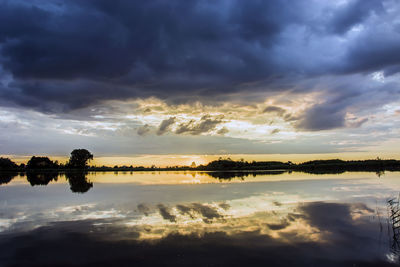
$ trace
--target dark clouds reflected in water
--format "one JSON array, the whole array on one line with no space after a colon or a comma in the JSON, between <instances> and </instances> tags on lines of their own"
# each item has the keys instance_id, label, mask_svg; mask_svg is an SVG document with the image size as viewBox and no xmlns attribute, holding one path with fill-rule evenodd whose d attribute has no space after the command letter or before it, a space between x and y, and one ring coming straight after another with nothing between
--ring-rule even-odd
<instances>
[{"instance_id":1,"label":"dark clouds reflected in water","mask_svg":"<svg viewBox=\"0 0 400 267\"><path fill-rule=\"evenodd\" d=\"M63 266L67 265L86 266L113 265L121 266L142 265L185 265L202 266L206 265L245 266L261 265L282 266L377 266L389 266L398 262L398 256L390 250L392 245L387 224L387 198L398 195L400 186L397 172L387 173L379 178L373 173L355 173L314 175L302 173L283 173L279 175L264 174L244 176L246 179L219 180L205 173L164 172L127 174L91 173L84 180L79 174L62 176L47 183L45 176L33 178L38 180L33 186L26 176L19 176L0 186L0 266ZM72 194L69 187L77 186L79 192L86 190L92 181L94 186L84 194ZM77 179L72 185L70 179Z\"/></svg>"},{"instance_id":2,"label":"dark clouds reflected in water","mask_svg":"<svg viewBox=\"0 0 400 267\"><path fill-rule=\"evenodd\" d=\"M270 234L263 233L262 229L246 230L231 233L223 231L201 231L193 228L191 233L181 233L177 231L168 232L160 238L145 240L140 238L144 231L152 231L151 226L142 229L138 226L127 227L116 224L107 224L105 220L88 220L54 223L28 232L3 234L0 240L0 261L6 266L64 266L68 265L83 266L130 266L134 265L147 266L153 265L162 266L221 266L379 266L394 266L386 255L389 251L376 220L371 220L371 209L362 204L313 202L298 205L294 214L289 214L286 223L286 227L272 227ZM317 234L317 239L303 238L300 228L283 231L292 225L301 224L306 221L305 227L311 227L311 231ZM189 211L181 206L180 211L185 212ZM281 230L279 237L273 234ZM193 210L195 205L186 206ZM166 206L159 206L161 212Z\"/></svg>"}]
</instances>

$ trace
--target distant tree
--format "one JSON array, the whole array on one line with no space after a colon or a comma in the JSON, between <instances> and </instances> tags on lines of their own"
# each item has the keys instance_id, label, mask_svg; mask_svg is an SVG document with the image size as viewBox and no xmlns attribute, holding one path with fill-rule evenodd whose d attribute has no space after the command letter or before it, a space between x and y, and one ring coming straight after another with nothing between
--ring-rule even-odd
<instances>
[{"instance_id":1,"label":"distant tree","mask_svg":"<svg viewBox=\"0 0 400 267\"><path fill-rule=\"evenodd\" d=\"M58 165L52 161L47 157L40 157L32 156L30 160L28 161L27 165L27 169L53 169L58 167Z\"/></svg>"},{"instance_id":2,"label":"distant tree","mask_svg":"<svg viewBox=\"0 0 400 267\"><path fill-rule=\"evenodd\" d=\"M87 167L87 163L91 160L93 159L93 154L91 154L88 150L84 149L76 149L71 152L71 155L68 163L68 167L73 168L83 169Z\"/></svg>"},{"instance_id":3,"label":"distant tree","mask_svg":"<svg viewBox=\"0 0 400 267\"><path fill-rule=\"evenodd\" d=\"M6 158L0 157L0 170L11 170L16 169L18 168L17 164L16 164L8 158Z\"/></svg>"},{"instance_id":4,"label":"distant tree","mask_svg":"<svg viewBox=\"0 0 400 267\"><path fill-rule=\"evenodd\" d=\"M196 163L194 162L193 161L190 167L192 168L196 168Z\"/></svg>"}]
</instances>

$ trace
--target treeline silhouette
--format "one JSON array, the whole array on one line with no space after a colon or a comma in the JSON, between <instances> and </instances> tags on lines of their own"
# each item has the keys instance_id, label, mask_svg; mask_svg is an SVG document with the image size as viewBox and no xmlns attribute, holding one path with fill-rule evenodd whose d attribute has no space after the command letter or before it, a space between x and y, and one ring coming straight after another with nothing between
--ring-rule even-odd
<instances>
[{"instance_id":1,"label":"treeline silhouette","mask_svg":"<svg viewBox=\"0 0 400 267\"><path fill-rule=\"evenodd\" d=\"M205 165L200 165L196 167L190 166L157 167L154 165L150 167L138 166L120 166L116 165L112 167L106 166L94 166L88 167L88 170L93 171L189 171L193 170L202 171L255 171L282 170L299 171L318 174L321 173L341 173L347 171L369 171L373 172L390 171L400 171L400 161L392 159L387 160L381 159L349 161L345 161L337 159L329 160L317 160L296 164L290 161L286 162L272 161L256 161L248 162L243 160L237 161L228 158L212 161Z\"/></svg>"},{"instance_id":2,"label":"treeline silhouette","mask_svg":"<svg viewBox=\"0 0 400 267\"><path fill-rule=\"evenodd\" d=\"M329 160L318 160L310 161L299 164L293 166L292 170L308 171L312 171L316 173L321 172L332 172L357 171L370 171L374 172L389 171L400 171L400 161L392 159L385 160L378 158L373 160L356 160L344 161L339 159Z\"/></svg>"},{"instance_id":3,"label":"treeline silhouette","mask_svg":"<svg viewBox=\"0 0 400 267\"><path fill-rule=\"evenodd\" d=\"M60 172L52 170L50 171L28 171L20 173L13 171L6 171L0 172L0 185L7 184L19 174L23 177L24 175L31 186L46 186L52 182L56 182L60 176L65 176L65 178L68 182L70 186L70 190L75 193L84 193L88 191L93 187L93 183L88 180L87 177L88 171L70 171Z\"/></svg>"},{"instance_id":4,"label":"treeline silhouette","mask_svg":"<svg viewBox=\"0 0 400 267\"><path fill-rule=\"evenodd\" d=\"M66 164L58 163L58 161L53 161L49 158L44 156L32 156L26 164L22 163L18 165L14 162L8 158L4 158L0 157L0 171L39 171L49 170L47 171L56 170L85 170L89 169L88 162L93 159L93 155L88 150L84 149L74 149L71 153L69 160Z\"/></svg>"},{"instance_id":5,"label":"treeline silhouette","mask_svg":"<svg viewBox=\"0 0 400 267\"><path fill-rule=\"evenodd\" d=\"M400 161L392 159L384 160L379 158L372 160L356 160L346 161L338 159L328 160L315 160L297 164L291 162L263 161L256 162L256 161L249 162L241 160L239 161L234 161L228 158L229 159L221 159L213 161L206 165L200 165L195 169L208 171L229 170L285 170L300 171L316 173L339 173L347 171L371 171L375 172L384 171L400 171Z\"/></svg>"},{"instance_id":6,"label":"treeline silhouette","mask_svg":"<svg viewBox=\"0 0 400 267\"><path fill-rule=\"evenodd\" d=\"M57 181L60 175L64 175L70 186L71 191L77 193L84 193L93 187L93 183L87 180L88 166L88 162L93 159L93 155L86 149L76 149L71 152L70 160L65 164L59 164L58 161L53 161L47 157L43 156L32 156L26 165L23 163L19 165L7 158L0 158L0 185L9 183L10 181L20 173L20 175L25 176L31 186L45 186L53 181Z\"/></svg>"},{"instance_id":7,"label":"treeline silhouette","mask_svg":"<svg viewBox=\"0 0 400 267\"><path fill-rule=\"evenodd\" d=\"M87 163L94 157L91 153L85 149L76 149L71 152L71 156L69 160L66 164L60 164L56 161L52 161L47 157L39 156L32 156L28 163L19 165L7 158L0 158L0 185L7 184L15 177L19 174L27 177L27 181L33 186L44 186L53 181L57 181L59 176L64 175L70 186L71 192L81 193L85 193L93 187L93 183L87 180L87 175L89 171L184 171L205 171L211 177L222 180L229 180L238 178L243 180L249 176L264 175L278 175L287 172L297 171L315 174L337 174L349 171L365 171L376 172L378 176L386 171L400 171L400 161L391 159L385 160L379 158L372 160L343 161L338 159L328 160L317 160L296 164L291 162L267 161L256 161L248 162L243 160L235 161L229 158L225 159L220 158L205 165L196 166L178 166L162 168L158 168L154 165L149 168L144 167L122 166L106 167L87 166Z\"/></svg>"},{"instance_id":8,"label":"treeline silhouette","mask_svg":"<svg viewBox=\"0 0 400 267\"><path fill-rule=\"evenodd\" d=\"M116 165L112 167L106 166L88 166L88 162L93 159L93 155L86 149L76 149L71 152L70 160L65 164L61 164L46 157L42 156L32 156L25 166L23 163L19 165L7 158L0 158L0 171L68 171L72 170L99 171L150 171L187 170L210 171L255 171L282 170L299 171L313 173L341 173L347 171L371 171L375 172L388 171L400 171L400 160L388 159L354 160L346 161L338 159L309 161L297 164L290 161L286 162L274 161L253 161L249 162L243 160L235 161L229 158L225 159L221 158L205 165L201 165L196 167L194 163L190 166L179 166L165 167L161 168L154 165L150 167L136 166L120 166Z\"/></svg>"},{"instance_id":9,"label":"treeline silhouette","mask_svg":"<svg viewBox=\"0 0 400 267\"><path fill-rule=\"evenodd\" d=\"M222 170L277 170L284 169L286 170L291 168L294 164L290 162L268 161L255 161L249 162L242 160L238 161L234 161L229 158L225 159L219 158L221 159L213 161L205 165L201 165L196 168L199 170L205 170L209 171Z\"/></svg>"},{"instance_id":10,"label":"treeline silhouette","mask_svg":"<svg viewBox=\"0 0 400 267\"><path fill-rule=\"evenodd\" d=\"M283 174L288 171L284 170L279 170L273 171L275 170L265 171L243 171L237 170L239 171L213 171L207 172L207 175L217 179L226 181L227 180L229 181L235 179L245 180L247 178L251 177L255 177L258 175L279 175Z\"/></svg>"}]
</instances>

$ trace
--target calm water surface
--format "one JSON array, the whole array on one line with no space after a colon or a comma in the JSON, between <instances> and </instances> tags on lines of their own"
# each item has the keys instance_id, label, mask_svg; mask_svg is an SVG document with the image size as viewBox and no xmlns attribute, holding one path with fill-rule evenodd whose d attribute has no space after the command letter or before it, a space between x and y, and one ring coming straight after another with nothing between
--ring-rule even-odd
<instances>
[{"instance_id":1,"label":"calm water surface","mask_svg":"<svg viewBox=\"0 0 400 267\"><path fill-rule=\"evenodd\" d=\"M389 217L392 213L387 200L398 197L400 190L400 172L390 172L380 175L373 173L314 174L278 172L241 173L233 172L156 172L110 173L38 174L22 175L0 174L0 266L173 266L346 266L397 266L399 262L397 242Z\"/></svg>"}]
</instances>

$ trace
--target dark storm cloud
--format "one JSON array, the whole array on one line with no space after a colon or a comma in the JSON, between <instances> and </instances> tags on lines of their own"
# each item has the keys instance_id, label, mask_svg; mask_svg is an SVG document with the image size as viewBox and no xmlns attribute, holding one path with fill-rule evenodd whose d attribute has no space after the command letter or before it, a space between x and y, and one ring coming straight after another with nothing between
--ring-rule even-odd
<instances>
[{"instance_id":1,"label":"dark storm cloud","mask_svg":"<svg viewBox=\"0 0 400 267\"><path fill-rule=\"evenodd\" d=\"M354 128L359 127L364 123L368 121L368 118L356 118L350 121L345 118L349 110L360 112L364 110L376 108L385 103L397 100L398 96L395 89L397 85L381 83L375 82L376 83L367 82L359 83L357 87L351 86L353 80L343 79L343 81L338 82L326 81L332 85L331 89L327 92L324 102L315 104L306 109L304 112L296 117L288 116L284 116L285 121L294 121L294 125L297 129L313 131L326 130L345 127L350 127Z\"/></svg>"},{"instance_id":2,"label":"dark storm cloud","mask_svg":"<svg viewBox=\"0 0 400 267\"><path fill-rule=\"evenodd\" d=\"M317 105L308 110L307 111L302 118L296 125L297 128L302 129L314 131L322 130L326 130L330 129L343 127L345 124L345 110L338 108L334 105L326 104Z\"/></svg>"},{"instance_id":3,"label":"dark storm cloud","mask_svg":"<svg viewBox=\"0 0 400 267\"><path fill-rule=\"evenodd\" d=\"M119 1L111 3L104 1L60 1L58 7L46 7L38 1L28 5L2 1L0 12L1 21L0 32L1 51L3 56L2 65L6 71L10 72L18 82L14 87L12 94L3 94L11 100L21 105L47 109L45 102L61 103L72 109L80 107L80 99L76 94L77 90L86 106L98 100L154 95L163 98L174 98L173 92L181 92L188 89L193 90L189 95L197 95L204 91L217 93L235 87L237 83L265 78L263 74L270 73L273 66L269 61L259 57L259 53L269 49L285 24L290 22L294 13L293 6L286 2L268 3L253 1L245 4L239 0L237 3L200 1L195 2L165 1L146 2L140 1ZM86 88L93 82L100 83L94 91ZM124 86L129 88L129 94L125 94ZM73 89L80 85L85 89L79 90ZM278 10L285 10L284 14L279 14Z\"/></svg>"},{"instance_id":4,"label":"dark storm cloud","mask_svg":"<svg viewBox=\"0 0 400 267\"><path fill-rule=\"evenodd\" d=\"M348 60L347 64L343 69L343 71L350 72L367 72L382 69L386 75L392 75L400 71L400 56L397 51L400 46L400 29L396 29L396 32L389 36L380 34L376 35L374 31L371 31L360 39L360 42L350 48L348 52Z\"/></svg>"},{"instance_id":5,"label":"dark storm cloud","mask_svg":"<svg viewBox=\"0 0 400 267\"><path fill-rule=\"evenodd\" d=\"M384 71L385 75L392 75L400 71L400 26L395 22L399 12L399 2L390 0L374 1L351 0L339 5L333 2L285 1L211 1L207 0L189 1L108 1L102 0L80 1L14 1L0 0L0 77L11 77L8 82L0 81L0 91L1 105L18 105L49 113L60 113L82 108L110 99L124 100L132 98L154 96L172 103L196 101L221 102L233 97L262 102L262 98L250 99L251 92L291 91L302 80L319 75L332 75L363 74L375 71ZM314 106L299 125L306 129L328 129L342 126L346 105L334 110L329 106ZM353 81L347 88L357 91L359 81ZM356 36L350 32L356 25L362 30ZM303 87L304 92L315 90L315 84ZM318 90L329 90L330 83L322 87ZM326 114L325 119L321 120L319 114Z\"/></svg>"},{"instance_id":6,"label":"dark storm cloud","mask_svg":"<svg viewBox=\"0 0 400 267\"><path fill-rule=\"evenodd\" d=\"M365 19L373 14L381 13L384 9L383 4L381 0L371 0L367 1L359 0L353 0L355 1L350 1L338 9L335 13L330 25L332 31L338 34L342 34L346 32L356 25L362 24Z\"/></svg>"}]
</instances>

